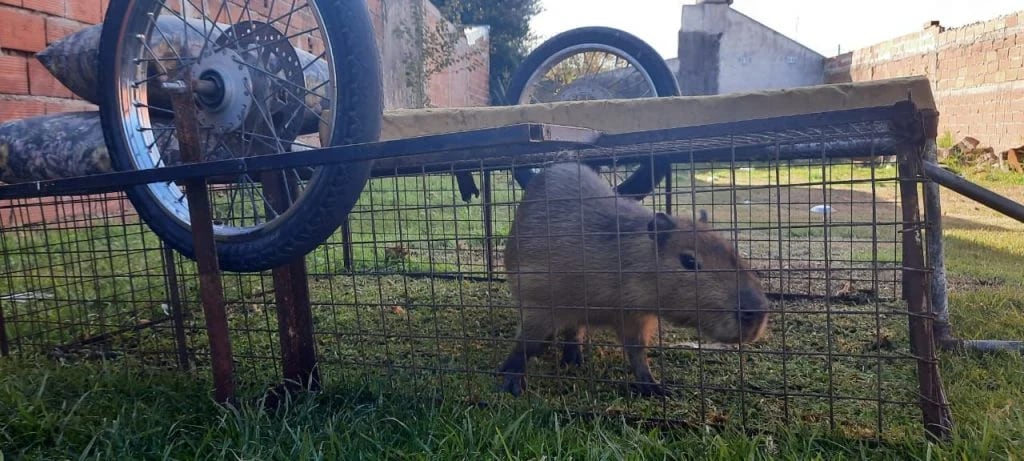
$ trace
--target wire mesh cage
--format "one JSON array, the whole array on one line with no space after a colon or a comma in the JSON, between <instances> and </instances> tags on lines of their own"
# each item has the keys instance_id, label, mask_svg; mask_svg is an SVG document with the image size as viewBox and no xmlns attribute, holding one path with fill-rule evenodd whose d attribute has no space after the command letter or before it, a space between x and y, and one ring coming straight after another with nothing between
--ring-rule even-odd
<instances>
[{"instance_id":1,"label":"wire mesh cage","mask_svg":"<svg viewBox=\"0 0 1024 461\"><path fill-rule=\"evenodd\" d=\"M528 404L678 422L758 428L804 427L872 438L919 433L922 410L945 407L924 390L933 384L934 351L919 348L930 331L921 285L927 273L919 240L924 224L918 210L912 148L892 163L894 128L884 111L875 119L783 122L777 126L732 124L691 129L692 135L658 139L656 134L575 152L567 157L591 162L609 187L631 172L636 161L671 159L671 172L654 193L642 198L581 196L575 205L618 223L606 236L541 233L553 242L597 240L617 262L593 280L630 279L615 290L680 290L659 282L667 263L632 261L620 253L623 240L657 248L647 226L631 227L616 217L618 201L670 216L689 229L706 214L709 230L723 245L717 257L702 247L693 251L705 268L674 267L701 282L685 284L695 298L735 306L748 290L766 298L767 333L760 341L732 346L672 321L671 304L641 314L629 300L596 307L569 293L544 308L555 319L565 307L600 316L598 309L610 310L620 326L586 328L585 337L552 335L525 366ZM509 399L497 371L511 354L524 316L523 296L512 296L507 250L524 194L509 171L526 164L522 157L493 155L484 160L423 162L414 170L380 164L343 228L305 258L318 366L325 386L366 387L396 398L464 399L476 403ZM210 359L194 263L164 248L118 192L93 195L11 199L0 203L4 260L0 272L0 329L4 355L47 355L64 361L100 357L151 366L209 367ZM279 309L271 273L224 275L225 300L237 376L243 384L260 387L281 379ZM639 395L636 368L627 356L646 362L666 395ZM630 329L649 329L651 339L642 357L622 344ZM709 282L707 277L732 277L749 270L757 284L743 289ZM456 174L469 173L480 186L479 198L463 202ZM555 250L586 258L595 251L570 245ZM559 267L542 265L555 289L572 289L556 283ZM727 315L708 311L701 315L727 329ZM657 266L655 272L628 273L636 264ZM520 272L530 256L520 251L516 257ZM707 302L675 302L698 310ZM513 244L522 245L527 233L523 229ZM667 321L635 323L653 316ZM552 213L547 219L572 219Z\"/></svg>"}]
</instances>

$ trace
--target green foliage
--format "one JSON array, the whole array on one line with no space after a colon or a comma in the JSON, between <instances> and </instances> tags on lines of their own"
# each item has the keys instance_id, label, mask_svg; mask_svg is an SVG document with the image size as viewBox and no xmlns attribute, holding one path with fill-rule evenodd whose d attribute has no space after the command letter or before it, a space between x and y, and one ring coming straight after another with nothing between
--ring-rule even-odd
<instances>
[{"instance_id":1,"label":"green foliage","mask_svg":"<svg viewBox=\"0 0 1024 461\"><path fill-rule=\"evenodd\" d=\"M539 0L434 0L433 2L453 23L472 25L489 25L490 55L490 86L492 103L500 103L504 95L504 88L509 78L528 53L530 45L535 38L530 30L529 21L541 11Z\"/></svg>"},{"instance_id":2,"label":"green foliage","mask_svg":"<svg viewBox=\"0 0 1024 461\"><path fill-rule=\"evenodd\" d=\"M944 149L949 149L956 143L951 132L947 130L937 140L937 147Z\"/></svg>"}]
</instances>

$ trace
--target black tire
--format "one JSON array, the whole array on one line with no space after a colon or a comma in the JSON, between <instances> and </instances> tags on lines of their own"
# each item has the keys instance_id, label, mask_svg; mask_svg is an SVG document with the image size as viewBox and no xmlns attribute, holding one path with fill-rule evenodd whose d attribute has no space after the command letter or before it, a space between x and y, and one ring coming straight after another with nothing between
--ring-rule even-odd
<instances>
[{"instance_id":1,"label":"black tire","mask_svg":"<svg viewBox=\"0 0 1024 461\"><path fill-rule=\"evenodd\" d=\"M661 56L649 45L634 35L617 29L606 27L581 27L564 32L550 38L529 54L512 76L506 92L506 105L515 105L520 103L521 97L533 75L545 61L570 47L589 44L606 45L617 49L634 59L650 78L655 87L656 97L664 97L677 96L681 93L676 78ZM645 161L626 179L615 188L617 192L640 200L653 192L655 187L668 175L671 166L668 161L657 160ZM520 187L525 188L535 174L529 167L515 168L513 175Z\"/></svg>"},{"instance_id":2,"label":"black tire","mask_svg":"<svg viewBox=\"0 0 1024 461\"><path fill-rule=\"evenodd\" d=\"M217 236L217 251L221 270L237 272L259 272L283 265L310 252L326 240L342 223L355 204L369 177L371 162L320 167L319 177L307 187L302 198L270 224L240 236ZM381 70L374 32L365 0L318 0L317 5L321 15L323 33L331 40L336 73L337 100L331 113L335 120L331 141L333 145L379 141L383 110ZM130 0L112 0L105 19L100 48L101 113L104 133L114 167L120 171L134 168L124 130L120 122L121 96L115 62L126 38L120 36L120 26L131 12ZM126 189L126 194L143 221L170 246L189 258L195 259L192 233L189 225L171 216L144 185Z\"/></svg>"}]
</instances>

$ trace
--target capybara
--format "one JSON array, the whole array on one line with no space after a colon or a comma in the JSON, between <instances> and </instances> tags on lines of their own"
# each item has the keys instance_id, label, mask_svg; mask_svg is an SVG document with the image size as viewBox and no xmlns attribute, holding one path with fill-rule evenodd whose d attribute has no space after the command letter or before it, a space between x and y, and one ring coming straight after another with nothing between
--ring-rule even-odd
<instances>
[{"instance_id":1,"label":"capybara","mask_svg":"<svg viewBox=\"0 0 1024 461\"><path fill-rule=\"evenodd\" d=\"M698 221L653 212L636 201L616 195L607 182L587 166L573 162L550 165L531 180L516 211L505 251L505 263L512 295L521 310L522 321L516 343L498 372L504 376L502 389L518 396L524 389L527 360L542 353L555 335L561 333L564 345L562 364L582 364L581 342L588 328L605 327L617 331L637 382L632 387L641 394L666 394L664 387L652 375L645 352L661 318L677 325L694 328L700 336L718 342L749 343L762 337L767 327L769 303L755 274L726 241L712 230L702 209Z\"/></svg>"}]
</instances>

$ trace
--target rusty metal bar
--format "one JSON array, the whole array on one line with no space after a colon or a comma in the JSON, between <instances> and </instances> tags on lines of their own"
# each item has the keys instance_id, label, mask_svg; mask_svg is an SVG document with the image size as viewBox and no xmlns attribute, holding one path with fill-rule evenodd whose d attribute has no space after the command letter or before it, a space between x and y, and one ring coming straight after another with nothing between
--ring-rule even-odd
<instances>
[{"instance_id":1,"label":"rusty metal bar","mask_svg":"<svg viewBox=\"0 0 1024 461\"><path fill-rule=\"evenodd\" d=\"M672 205L673 186L672 179L675 171L670 168L668 173L664 180L665 198L665 213L669 215L673 214Z\"/></svg>"},{"instance_id":2,"label":"rusty metal bar","mask_svg":"<svg viewBox=\"0 0 1024 461\"><path fill-rule=\"evenodd\" d=\"M9 347L7 335L6 331L6 325L3 308L3 304L4 303L0 302L0 356L5 357L9 355Z\"/></svg>"},{"instance_id":3,"label":"rusty metal bar","mask_svg":"<svg viewBox=\"0 0 1024 461\"><path fill-rule=\"evenodd\" d=\"M346 271L350 271L354 270L353 241L351 231L350 217L346 217L341 226L342 236L343 265Z\"/></svg>"},{"instance_id":4,"label":"rusty metal bar","mask_svg":"<svg viewBox=\"0 0 1024 461\"><path fill-rule=\"evenodd\" d=\"M909 313L909 330L912 352L917 358L917 363L920 394L920 404L926 433L935 440L947 440L953 425L952 417L942 384L938 363L932 316L928 301L929 286L923 248L920 238L920 218L918 184L921 178L922 157L914 149L901 149L898 156L900 189L903 222L902 231L902 286Z\"/></svg>"},{"instance_id":5,"label":"rusty metal bar","mask_svg":"<svg viewBox=\"0 0 1024 461\"><path fill-rule=\"evenodd\" d=\"M222 282L213 230L209 196L205 178L186 180L185 185L198 272L200 291L209 342L216 400L223 403L234 401L234 375L232 355ZM172 106L175 113L176 134L182 159L185 163L199 163L201 151L198 124L195 114L196 109L193 99L190 76L186 75L183 80L186 87L184 91L173 93Z\"/></svg>"},{"instance_id":6,"label":"rusty metal bar","mask_svg":"<svg viewBox=\"0 0 1024 461\"><path fill-rule=\"evenodd\" d=\"M166 287L168 295L168 301L172 319L176 346L177 358L180 369L187 370L191 368L188 354L184 321L183 305L181 301L180 290L174 251L164 243L163 248L163 255L165 266L165 275Z\"/></svg>"},{"instance_id":7,"label":"rusty metal bar","mask_svg":"<svg viewBox=\"0 0 1024 461\"><path fill-rule=\"evenodd\" d=\"M273 274L282 358L282 370L286 388L296 387L315 391L320 388L320 378L313 332L313 322L308 289L306 269L304 258L299 258L291 263L273 270Z\"/></svg>"},{"instance_id":8,"label":"rusty metal bar","mask_svg":"<svg viewBox=\"0 0 1024 461\"><path fill-rule=\"evenodd\" d=\"M923 168L925 173L930 180L972 199L989 208L1001 213L1018 221L1024 222L1024 206L995 192L980 186L944 169L933 163L925 163Z\"/></svg>"},{"instance_id":9,"label":"rusty metal bar","mask_svg":"<svg viewBox=\"0 0 1024 461\"><path fill-rule=\"evenodd\" d=\"M321 387L313 331L313 324L304 254L286 265L273 269L272 273L277 309L282 360L283 384L284 389L300 389L317 390ZM282 213L292 205L290 197L296 197L300 191L295 180L287 180L281 172L263 172L261 180L267 202L264 207L273 207L277 213Z\"/></svg>"},{"instance_id":10,"label":"rusty metal bar","mask_svg":"<svg viewBox=\"0 0 1024 461\"><path fill-rule=\"evenodd\" d=\"M481 194L484 231L485 254L486 272L489 279L494 276L494 266L493 256L494 247L492 193L491 170L484 170L482 173L482 190Z\"/></svg>"}]
</instances>

